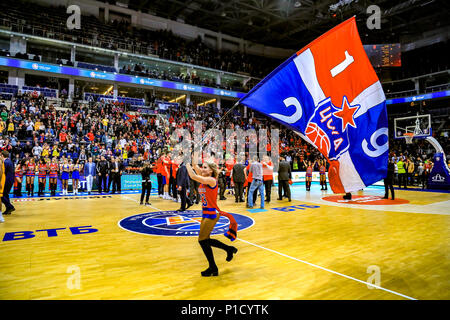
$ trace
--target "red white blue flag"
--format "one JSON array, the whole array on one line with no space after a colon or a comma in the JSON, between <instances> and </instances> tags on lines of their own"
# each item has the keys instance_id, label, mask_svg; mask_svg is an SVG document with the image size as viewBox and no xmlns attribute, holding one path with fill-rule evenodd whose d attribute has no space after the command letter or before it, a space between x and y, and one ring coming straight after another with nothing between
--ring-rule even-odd
<instances>
[{"instance_id":1,"label":"red white blue flag","mask_svg":"<svg viewBox=\"0 0 450 320\"><path fill-rule=\"evenodd\" d=\"M385 96L378 78L365 52L358 33L355 18L352 17L321 36L299 51L281 65L260 82L239 102L272 118L296 131L307 141L317 148L326 158L330 164L328 175L333 192L340 193L357 191L386 177L388 158L388 126Z\"/></svg>"}]
</instances>

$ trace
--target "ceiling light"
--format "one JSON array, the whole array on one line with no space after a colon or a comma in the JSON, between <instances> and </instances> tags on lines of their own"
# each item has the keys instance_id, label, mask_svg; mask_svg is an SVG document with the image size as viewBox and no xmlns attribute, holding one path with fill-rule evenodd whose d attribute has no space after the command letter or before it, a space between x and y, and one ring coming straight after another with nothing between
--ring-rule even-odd
<instances>
[{"instance_id":1,"label":"ceiling light","mask_svg":"<svg viewBox=\"0 0 450 320\"><path fill-rule=\"evenodd\" d=\"M296 1L294 4L295 9L296 8L299 8L301 6L301 2L300 1Z\"/></svg>"}]
</instances>

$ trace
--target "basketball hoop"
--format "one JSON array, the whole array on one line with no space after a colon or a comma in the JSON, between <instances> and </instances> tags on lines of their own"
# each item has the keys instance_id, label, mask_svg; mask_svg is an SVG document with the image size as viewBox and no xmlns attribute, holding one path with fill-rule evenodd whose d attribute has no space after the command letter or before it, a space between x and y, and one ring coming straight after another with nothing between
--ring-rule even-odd
<instances>
[{"instance_id":1,"label":"basketball hoop","mask_svg":"<svg viewBox=\"0 0 450 320\"><path fill-rule=\"evenodd\" d=\"M412 141L414 137L414 133L407 132L403 135L405 138L406 144L412 144Z\"/></svg>"}]
</instances>

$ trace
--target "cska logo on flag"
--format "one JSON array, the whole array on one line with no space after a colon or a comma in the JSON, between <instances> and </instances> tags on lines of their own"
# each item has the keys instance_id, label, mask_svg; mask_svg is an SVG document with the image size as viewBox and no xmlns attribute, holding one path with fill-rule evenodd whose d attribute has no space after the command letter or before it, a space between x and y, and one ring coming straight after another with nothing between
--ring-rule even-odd
<instances>
[{"instance_id":1,"label":"cska logo on flag","mask_svg":"<svg viewBox=\"0 0 450 320\"><path fill-rule=\"evenodd\" d=\"M306 129L305 134L312 144L329 160L334 160L341 151L345 151L349 145L348 132L347 127L350 126L356 128L354 116L360 105L350 105L346 96L344 95L341 108L338 108L332 104L331 99L327 98L318 105L308 123Z\"/></svg>"},{"instance_id":2,"label":"cska logo on flag","mask_svg":"<svg viewBox=\"0 0 450 320\"><path fill-rule=\"evenodd\" d=\"M269 116L298 133L321 152L330 164L329 177L332 190L336 193L350 192L362 189L386 177L388 157L388 131L386 105L386 99L378 78L365 52L358 34L354 17L337 26L312 42L292 56L254 87L240 102L245 105Z\"/></svg>"}]
</instances>

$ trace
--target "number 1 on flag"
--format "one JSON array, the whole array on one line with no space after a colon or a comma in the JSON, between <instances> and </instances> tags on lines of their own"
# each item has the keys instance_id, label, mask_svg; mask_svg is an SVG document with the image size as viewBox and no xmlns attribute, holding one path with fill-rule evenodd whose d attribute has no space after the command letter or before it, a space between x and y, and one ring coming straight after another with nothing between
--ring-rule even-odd
<instances>
[{"instance_id":1,"label":"number 1 on flag","mask_svg":"<svg viewBox=\"0 0 450 320\"><path fill-rule=\"evenodd\" d=\"M340 73L346 69L350 64L354 62L354 60L353 56L350 55L346 49L345 53L345 57L344 61L343 61L333 68L330 71L333 78Z\"/></svg>"}]
</instances>

